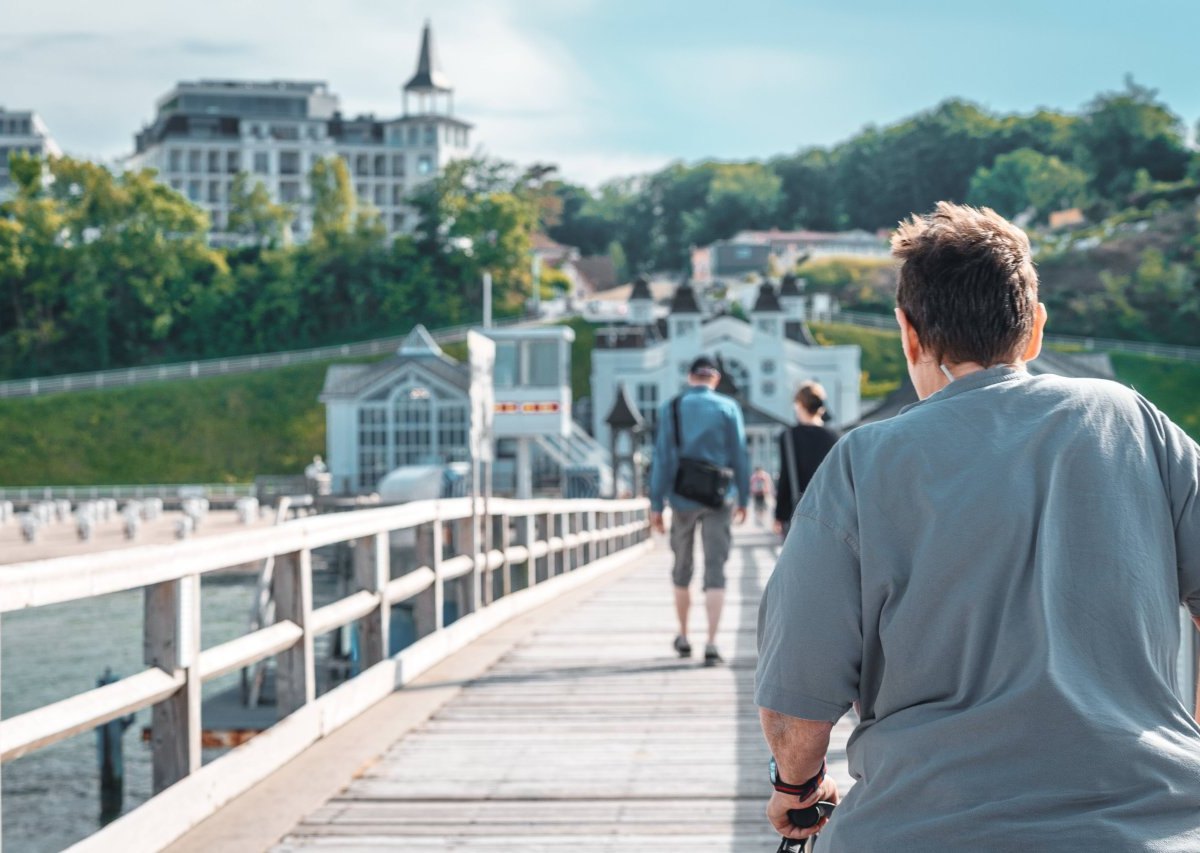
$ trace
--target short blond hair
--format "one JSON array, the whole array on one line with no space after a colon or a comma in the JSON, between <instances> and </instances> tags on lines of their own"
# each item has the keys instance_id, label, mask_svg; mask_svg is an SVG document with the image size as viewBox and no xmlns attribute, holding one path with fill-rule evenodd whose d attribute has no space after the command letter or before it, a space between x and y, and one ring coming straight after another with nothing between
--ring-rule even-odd
<instances>
[{"instance_id":1,"label":"short blond hair","mask_svg":"<svg viewBox=\"0 0 1200 853\"><path fill-rule=\"evenodd\" d=\"M1030 243L1026 233L989 208L977 208L943 201L928 215L915 215L900 224L891 240L892 254L903 262L896 299L926 349L939 360L952 363L975 362L987 367L1017 359L1028 344L1033 331L1037 304L1038 278L1032 259Z\"/></svg>"}]
</instances>

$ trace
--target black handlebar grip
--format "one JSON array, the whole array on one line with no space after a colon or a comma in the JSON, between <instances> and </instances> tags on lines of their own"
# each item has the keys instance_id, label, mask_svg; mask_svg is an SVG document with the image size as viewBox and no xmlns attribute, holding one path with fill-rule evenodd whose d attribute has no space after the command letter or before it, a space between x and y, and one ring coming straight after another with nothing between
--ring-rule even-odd
<instances>
[{"instance_id":1,"label":"black handlebar grip","mask_svg":"<svg viewBox=\"0 0 1200 853\"><path fill-rule=\"evenodd\" d=\"M803 809L788 810L788 817L793 826L803 829L809 828L817 824L822 817L830 817L836 805L825 801L821 801Z\"/></svg>"}]
</instances>

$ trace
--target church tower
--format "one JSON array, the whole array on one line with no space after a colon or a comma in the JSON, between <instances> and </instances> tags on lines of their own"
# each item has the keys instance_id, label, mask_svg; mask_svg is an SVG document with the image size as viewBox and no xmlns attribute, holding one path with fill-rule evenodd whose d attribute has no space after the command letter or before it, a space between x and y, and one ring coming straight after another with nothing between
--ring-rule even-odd
<instances>
[{"instance_id":1,"label":"church tower","mask_svg":"<svg viewBox=\"0 0 1200 853\"><path fill-rule=\"evenodd\" d=\"M435 59L431 26L427 20L423 29L416 72L403 88L405 117L413 114L410 110L410 95L416 98L416 115L425 116L443 115L453 116L453 87L448 78L441 70Z\"/></svg>"},{"instance_id":2,"label":"church tower","mask_svg":"<svg viewBox=\"0 0 1200 853\"><path fill-rule=\"evenodd\" d=\"M409 188L441 172L450 161L470 157L470 132L472 125L454 116L454 87L437 62L431 25L427 20L423 28L416 71L403 87L403 116L392 122L388 130L388 139L390 147L406 149L409 153L404 157L408 163L407 180Z\"/></svg>"}]
</instances>

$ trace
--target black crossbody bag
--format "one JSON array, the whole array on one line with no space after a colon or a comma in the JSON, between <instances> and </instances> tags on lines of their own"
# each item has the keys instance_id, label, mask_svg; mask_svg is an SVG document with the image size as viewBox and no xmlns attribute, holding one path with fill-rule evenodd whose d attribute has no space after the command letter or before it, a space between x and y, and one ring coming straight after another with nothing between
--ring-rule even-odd
<instances>
[{"instance_id":1,"label":"black crossbody bag","mask_svg":"<svg viewBox=\"0 0 1200 853\"><path fill-rule=\"evenodd\" d=\"M674 493L708 507L716 509L724 506L733 478L733 470L702 460L687 458L680 455L673 486ZM677 455L681 454L682 446L680 420L680 397L676 397L672 402L672 413L674 440Z\"/></svg>"}]
</instances>

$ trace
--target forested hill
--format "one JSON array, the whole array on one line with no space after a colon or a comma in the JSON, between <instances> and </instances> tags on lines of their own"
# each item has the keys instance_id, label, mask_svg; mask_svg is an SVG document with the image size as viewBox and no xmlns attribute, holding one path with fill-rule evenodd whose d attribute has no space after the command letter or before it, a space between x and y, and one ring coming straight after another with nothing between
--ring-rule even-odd
<instances>
[{"instance_id":1,"label":"forested hill","mask_svg":"<svg viewBox=\"0 0 1200 853\"><path fill-rule=\"evenodd\" d=\"M1200 156L1188 147L1185 123L1152 91L1128 79L1123 89L1098 95L1076 113L1044 109L1028 115L997 114L964 100L949 100L927 111L887 127L871 127L833 148L812 147L764 161L675 163L654 174L613 181L595 192L565 183L557 189L562 205L561 222L549 232L554 238L590 253L609 252L628 269L681 269L691 245L703 245L743 230L775 227L822 230L889 229L912 212L924 212L943 199L989 206L1010 217L1022 214L1035 226L1057 209L1080 206L1094 223L1132 206L1137 208L1165 192L1194 198L1200 173Z\"/></svg>"},{"instance_id":2,"label":"forested hill","mask_svg":"<svg viewBox=\"0 0 1200 853\"><path fill-rule=\"evenodd\" d=\"M950 101L889 127L871 128L832 148L809 148L763 162L674 164L654 174L613 181L595 192L559 181L551 164L526 168L485 160L457 162L408 197L417 214L414 233L389 239L376 210L358 203L342 160L321 161L308 176L314 234L303 246L290 243L288 225L297 214L244 175L231 188L229 226L236 246L211 246L206 213L144 171L115 175L98 165L61 157L47 163L15 155L10 162L17 193L0 207L0 379L280 350L404 333L417 321L433 326L476 321L481 316L480 279L485 269L493 275L497 312L519 312L533 288L529 259L532 234L541 230L589 255L608 252L622 277L647 270L682 270L690 248L752 228L881 229L944 198L986 205L1038 228L1052 211L1076 205L1084 210L1091 230L1041 239L1040 263L1060 331L1193 343L1200 314L1197 208L1200 156L1187 146L1184 123L1151 91L1128 80L1124 89L1099 95L1076 114L1043 110L1030 115L1000 115L963 101ZM844 290L853 306L886 308L890 303L886 268L805 269L812 285ZM546 268L537 287L564 286L565 276Z\"/></svg>"}]
</instances>

